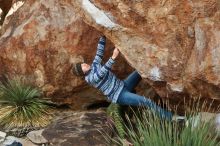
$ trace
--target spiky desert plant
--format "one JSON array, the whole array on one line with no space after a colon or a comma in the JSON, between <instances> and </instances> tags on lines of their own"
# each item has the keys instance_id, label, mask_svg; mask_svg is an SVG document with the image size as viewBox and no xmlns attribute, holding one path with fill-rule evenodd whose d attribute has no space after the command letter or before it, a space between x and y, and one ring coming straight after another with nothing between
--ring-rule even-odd
<instances>
[{"instance_id":1,"label":"spiky desert plant","mask_svg":"<svg viewBox=\"0 0 220 146\"><path fill-rule=\"evenodd\" d=\"M175 121L170 121L163 119L159 118L153 111L146 109L141 109L134 112L134 118L130 120L130 117L127 117L128 124L126 127L126 139L131 142L135 146L219 146L220 144L217 140L217 134L213 132L213 122L203 122L197 111L200 109L193 108L193 111L187 113L186 118L187 124L183 124ZM112 139L112 137L104 135L107 141L108 145L111 141L111 145L123 145L123 139L116 135L116 138Z\"/></svg>"},{"instance_id":2,"label":"spiky desert plant","mask_svg":"<svg viewBox=\"0 0 220 146\"><path fill-rule=\"evenodd\" d=\"M7 129L16 128L38 127L45 126L50 118L49 119L50 115L47 109L48 109L47 105L45 105L45 101L39 98L41 94L40 90L35 87L28 85L25 81L20 78L14 78L16 79L9 80L6 82L0 82L0 125Z\"/></svg>"}]
</instances>

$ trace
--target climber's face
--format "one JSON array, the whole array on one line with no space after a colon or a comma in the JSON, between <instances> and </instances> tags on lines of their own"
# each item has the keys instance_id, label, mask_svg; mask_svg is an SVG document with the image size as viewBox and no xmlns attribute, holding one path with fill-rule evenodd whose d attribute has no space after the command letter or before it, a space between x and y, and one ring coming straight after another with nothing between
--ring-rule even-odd
<instances>
[{"instance_id":1,"label":"climber's face","mask_svg":"<svg viewBox=\"0 0 220 146\"><path fill-rule=\"evenodd\" d=\"M90 69L90 65L86 64L87 63L82 63L81 65L82 71L86 74Z\"/></svg>"}]
</instances>

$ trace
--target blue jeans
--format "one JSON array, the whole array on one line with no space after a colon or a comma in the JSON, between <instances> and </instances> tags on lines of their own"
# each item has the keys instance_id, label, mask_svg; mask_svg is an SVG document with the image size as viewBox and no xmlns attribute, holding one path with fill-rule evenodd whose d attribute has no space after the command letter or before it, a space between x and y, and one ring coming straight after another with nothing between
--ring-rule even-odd
<instances>
[{"instance_id":1,"label":"blue jeans","mask_svg":"<svg viewBox=\"0 0 220 146\"><path fill-rule=\"evenodd\" d=\"M137 71L135 71L131 73L124 81L125 86L124 87L118 98L117 103L121 105L127 105L138 106L143 105L149 108L154 111L158 114L160 118L164 118L170 120L172 119L172 114L171 112L161 108L161 107L157 105L151 100L142 96L138 95L134 93L131 92L135 90L134 89L141 80L141 76L139 75Z\"/></svg>"}]
</instances>

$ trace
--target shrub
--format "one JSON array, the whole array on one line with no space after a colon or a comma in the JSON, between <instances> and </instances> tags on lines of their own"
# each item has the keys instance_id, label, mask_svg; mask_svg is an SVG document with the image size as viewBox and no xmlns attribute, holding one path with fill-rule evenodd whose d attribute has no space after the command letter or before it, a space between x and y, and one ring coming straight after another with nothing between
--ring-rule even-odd
<instances>
[{"instance_id":1,"label":"shrub","mask_svg":"<svg viewBox=\"0 0 220 146\"><path fill-rule=\"evenodd\" d=\"M0 125L7 129L16 128L38 127L45 126L50 118L50 114L49 114L47 105L46 105L44 100L40 99L41 93L38 89L25 83L25 81L20 78L15 78L17 79L9 80L6 82L1 82L0 85Z\"/></svg>"}]
</instances>

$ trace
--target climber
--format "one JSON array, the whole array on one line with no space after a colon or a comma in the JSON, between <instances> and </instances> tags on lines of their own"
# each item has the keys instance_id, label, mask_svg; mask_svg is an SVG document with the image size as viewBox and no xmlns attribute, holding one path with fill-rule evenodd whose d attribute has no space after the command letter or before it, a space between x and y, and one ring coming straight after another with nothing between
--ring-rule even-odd
<instances>
[{"instance_id":1,"label":"climber","mask_svg":"<svg viewBox=\"0 0 220 146\"><path fill-rule=\"evenodd\" d=\"M146 106L154 111L159 114L160 117L163 118L170 120L172 119L172 113L162 108L149 99L139 95L132 92L137 85L141 80L141 77L137 71L135 71L128 76L125 80L121 80L116 77L114 73L111 72L112 65L115 63L115 60L119 54L119 50L116 48L114 49L112 57L110 57L108 61L102 66L101 63L104 54L105 46L105 41L106 39L103 35L99 40L98 44L97 49L96 55L93 61L91 66L85 63L81 62L76 63L72 67L72 72L76 75L85 77L86 82L96 88L100 90L107 96L108 100L114 103L117 103L121 105L125 105L138 106L142 105Z\"/></svg>"}]
</instances>

